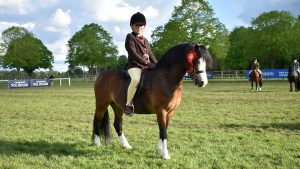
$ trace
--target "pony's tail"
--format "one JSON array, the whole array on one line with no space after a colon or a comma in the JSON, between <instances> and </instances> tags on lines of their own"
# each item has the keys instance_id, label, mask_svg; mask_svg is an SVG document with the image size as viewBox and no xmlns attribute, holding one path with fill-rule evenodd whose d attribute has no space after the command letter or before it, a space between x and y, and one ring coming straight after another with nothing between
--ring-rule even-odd
<instances>
[{"instance_id":1,"label":"pony's tail","mask_svg":"<svg viewBox=\"0 0 300 169\"><path fill-rule=\"evenodd\" d=\"M104 137L104 140L106 145L110 144L111 139L110 136L110 123L108 110L106 110L103 118L102 121L101 125L100 130Z\"/></svg>"},{"instance_id":2,"label":"pony's tail","mask_svg":"<svg viewBox=\"0 0 300 169\"><path fill-rule=\"evenodd\" d=\"M106 146L108 144L110 144L110 126L109 115L108 110L106 110L102 119L103 120L99 120L102 122L98 122L100 121L98 120L96 114L98 113L95 113L93 124L93 129L92 140L94 140L95 135L99 136L100 138L100 135L103 135Z\"/></svg>"}]
</instances>

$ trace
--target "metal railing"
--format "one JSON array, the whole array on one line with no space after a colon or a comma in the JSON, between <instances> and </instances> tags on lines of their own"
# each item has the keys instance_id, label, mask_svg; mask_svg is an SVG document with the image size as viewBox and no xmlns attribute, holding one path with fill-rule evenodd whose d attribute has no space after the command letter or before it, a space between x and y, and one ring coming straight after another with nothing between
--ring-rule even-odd
<instances>
[{"instance_id":1,"label":"metal railing","mask_svg":"<svg viewBox=\"0 0 300 169\"><path fill-rule=\"evenodd\" d=\"M235 79L239 80L242 79L246 79L246 70L229 70L225 71L211 71L213 75L213 78L211 79L233 79L231 80Z\"/></svg>"}]
</instances>

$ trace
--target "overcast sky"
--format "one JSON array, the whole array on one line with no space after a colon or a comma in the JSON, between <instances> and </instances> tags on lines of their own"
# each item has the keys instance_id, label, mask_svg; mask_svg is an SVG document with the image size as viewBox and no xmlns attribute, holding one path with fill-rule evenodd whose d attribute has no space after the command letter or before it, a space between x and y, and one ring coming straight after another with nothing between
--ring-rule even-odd
<instances>
[{"instance_id":1,"label":"overcast sky","mask_svg":"<svg viewBox=\"0 0 300 169\"><path fill-rule=\"evenodd\" d=\"M69 39L86 24L92 23L96 23L102 26L113 38L114 43L118 46L119 54L127 54L124 47L125 38L127 33L131 32L129 25L129 21L132 14L139 11L145 14L147 21L145 36L151 41L150 36L152 31L158 26L164 25L170 18L175 6L179 6L182 0L158 0L154 1L142 0L0 0L0 32L12 26L22 26L34 33L37 38L41 39L48 49L52 51L54 56L54 70L61 71L66 71L68 65L64 64L68 50L66 44ZM296 16L300 14L300 0L211 0L207 0L212 7L217 18L230 30L237 26L249 26L252 19L256 17L263 12L268 12L272 10L285 10L289 11Z\"/></svg>"}]
</instances>

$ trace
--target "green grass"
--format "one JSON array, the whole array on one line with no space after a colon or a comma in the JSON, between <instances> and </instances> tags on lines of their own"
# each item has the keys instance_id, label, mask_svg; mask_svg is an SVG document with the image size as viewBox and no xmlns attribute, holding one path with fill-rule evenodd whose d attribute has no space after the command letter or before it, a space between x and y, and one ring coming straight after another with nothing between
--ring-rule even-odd
<instances>
[{"instance_id":1,"label":"green grass","mask_svg":"<svg viewBox=\"0 0 300 169\"><path fill-rule=\"evenodd\" d=\"M168 147L172 159L168 161L162 160L155 149L158 139L158 128L155 115L136 115L132 117L124 117L124 132L133 150L124 150L121 146L112 125L113 113L110 108L111 128L113 140L111 146L96 147L91 144L92 123L95 105L92 83L83 83L76 85L59 87L24 89L0 89L0 168L140 168L253 168L300 168L300 107L299 103L300 93L289 92L289 84L285 81L265 81L263 92L250 92L250 84L246 82L223 82L211 81L206 88L197 88L189 82L184 82L183 97L180 107L176 112L168 130Z\"/></svg>"}]
</instances>

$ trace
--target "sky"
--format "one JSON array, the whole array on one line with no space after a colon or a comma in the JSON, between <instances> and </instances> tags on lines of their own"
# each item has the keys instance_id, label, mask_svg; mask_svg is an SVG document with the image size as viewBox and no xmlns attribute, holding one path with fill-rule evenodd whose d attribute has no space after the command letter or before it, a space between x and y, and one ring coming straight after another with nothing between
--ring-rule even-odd
<instances>
[{"instance_id":1,"label":"sky","mask_svg":"<svg viewBox=\"0 0 300 169\"><path fill-rule=\"evenodd\" d=\"M150 37L152 32L156 27L161 26L168 22L175 7L181 5L181 0L157 0L153 1L145 0L57 0L0 0L0 33L12 26L22 26L34 34L37 38L41 40L48 49L53 52L54 60L54 70L62 72L67 71L68 65L65 63L68 50L67 45L67 41L86 24L95 23L100 25L112 36L114 44L118 46L119 55L127 55L124 45L126 35L131 32L129 24L130 17L137 12L141 12L147 17L147 23L144 35L147 39L151 41ZM207 1L215 13L214 17L218 18L220 22L224 24L229 31L233 30L237 26L247 26L251 25L251 20L255 18L264 12L268 12L274 10L283 10L291 12L295 16L300 15L300 0L209 0Z\"/></svg>"}]
</instances>

